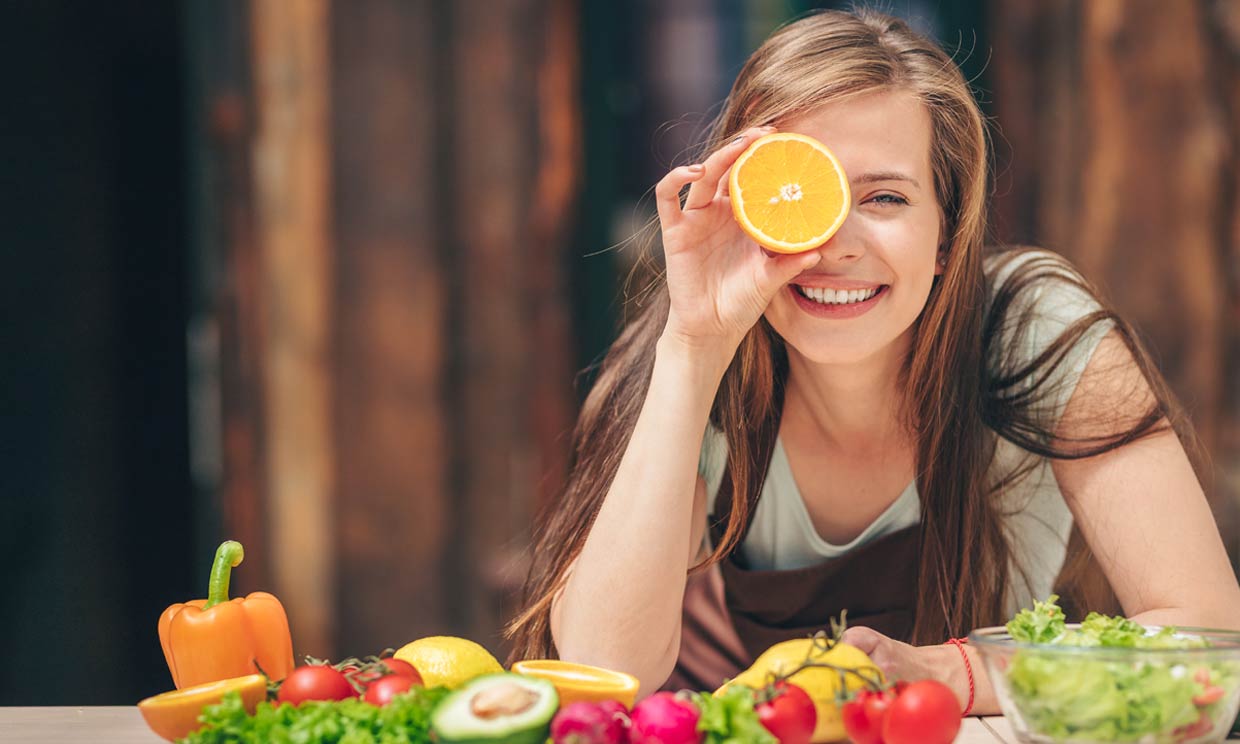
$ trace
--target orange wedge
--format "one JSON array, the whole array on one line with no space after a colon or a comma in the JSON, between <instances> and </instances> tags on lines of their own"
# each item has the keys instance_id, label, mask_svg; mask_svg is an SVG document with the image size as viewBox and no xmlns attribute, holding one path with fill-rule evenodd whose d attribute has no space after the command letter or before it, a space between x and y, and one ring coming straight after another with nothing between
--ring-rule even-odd
<instances>
[{"instance_id":1,"label":"orange wedge","mask_svg":"<svg viewBox=\"0 0 1240 744\"><path fill-rule=\"evenodd\" d=\"M266 698L267 678L260 674L215 681L160 694L142 700L137 706L147 724L156 734L169 741L180 739L201 727L198 718L206 706L219 703L227 692L234 691L239 692L247 712L253 714L259 702Z\"/></svg>"},{"instance_id":2,"label":"orange wedge","mask_svg":"<svg viewBox=\"0 0 1240 744\"><path fill-rule=\"evenodd\" d=\"M761 245L772 251L783 253L800 253L822 245L841 227L849 211L851 198L847 177L837 158L824 144L806 135L778 132L761 137L743 152L732 166L729 178L730 199L735 218L744 231Z\"/></svg>"},{"instance_id":3,"label":"orange wedge","mask_svg":"<svg viewBox=\"0 0 1240 744\"><path fill-rule=\"evenodd\" d=\"M609 700L618 701L630 709L633 705L639 689L639 681L634 677L625 673L597 667L555 660L527 660L514 663L511 668L512 672L550 681L559 694L561 707L565 707L574 702L599 702Z\"/></svg>"}]
</instances>

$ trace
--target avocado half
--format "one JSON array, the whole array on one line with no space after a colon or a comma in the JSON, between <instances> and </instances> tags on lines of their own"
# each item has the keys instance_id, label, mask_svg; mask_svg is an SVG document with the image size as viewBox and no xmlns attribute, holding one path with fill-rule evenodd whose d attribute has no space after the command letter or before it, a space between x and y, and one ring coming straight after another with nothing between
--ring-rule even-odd
<instances>
[{"instance_id":1,"label":"avocado half","mask_svg":"<svg viewBox=\"0 0 1240 744\"><path fill-rule=\"evenodd\" d=\"M487 744L498 742L513 744L543 744L549 736L550 725L559 707L558 695L553 685L545 680L511 673L497 673L476 678L451 694L437 706L432 716L431 724L436 740L444 744Z\"/></svg>"}]
</instances>

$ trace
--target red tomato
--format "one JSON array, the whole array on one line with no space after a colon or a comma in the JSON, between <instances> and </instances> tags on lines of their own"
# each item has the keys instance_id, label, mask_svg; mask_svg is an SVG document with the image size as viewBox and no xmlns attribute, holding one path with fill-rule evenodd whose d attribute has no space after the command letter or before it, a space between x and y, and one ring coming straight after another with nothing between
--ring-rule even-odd
<instances>
[{"instance_id":1,"label":"red tomato","mask_svg":"<svg viewBox=\"0 0 1240 744\"><path fill-rule=\"evenodd\" d=\"M421 676L415 667L410 663L401 659L391 658L381 660L388 668L392 674L413 679L418 686L424 684Z\"/></svg>"},{"instance_id":2,"label":"red tomato","mask_svg":"<svg viewBox=\"0 0 1240 744\"><path fill-rule=\"evenodd\" d=\"M418 685L409 677L393 674L382 677L368 686L363 699L368 703L378 706L385 705L398 695Z\"/></svg>"},{"instance_id":3,"label":"red tomato","mask_svg":"<svg viewBox=\"0 0 1240 744\"><path fill-rule=\"evenodd\" d=\"M813 701L803 689L791 683L780 681L775 684L777 694L773 699L758 704L755 709L759 720L768 731L777 738L780 744L809 744L817 722L817 712Z\"/></svg>"},{"instance_id":4,"label":"red tomato","mask_svg":"<svg viewBox=\"0 0 1240 744\"><path fill-rule=\"evenodd\" d=\"M340 700L355 696L356 692L342 673L328 666L312 665L295 668L281 683L276 700L296 705L308 700Z\"/></svg>"},{"instance_id":5,"label":"red tomato","mask_svg":"<svg viewBox=\"0 0 1240 744\"><path fill-rule=\"evenodd\" d=\"M911 683L903 689L889 706L882 727L882 739L885 744L949 744L953 742L961 726L962 711L958 700L952 690L943 683L933 680L922 680Z\"/></svg>"},{"instance_id":6,"label":"red tomato","mask_svg":"<svg viewBox=\"0 0 1240 744\"><path fill-rule=\"evenodd\" d=\"M891 690L874 691L870 690L861 690L855 698L841 707L841 718L845 730L852 742L856 744L883 744L882 729L885 714L896 694Z\"/></svg>"}]
</instances>

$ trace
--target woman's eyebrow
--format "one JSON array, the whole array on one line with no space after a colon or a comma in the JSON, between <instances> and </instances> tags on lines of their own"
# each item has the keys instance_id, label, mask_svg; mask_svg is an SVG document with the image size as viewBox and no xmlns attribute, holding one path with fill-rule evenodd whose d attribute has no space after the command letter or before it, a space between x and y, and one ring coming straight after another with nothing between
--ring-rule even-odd
<instances>
[{"instance_id":1,"label":"woman's eyebrow","mask_svg":"<svg viewBox=\"0 0 1240 744\"><path fill-rule=\"evenodd\" d=\"M878 172L868 172L851 179L854 183L859 185L887 181L905 181L910 183L916 188L920 190L920 185L916 179L906 174L894 171L882 171Z\"/></svg>"}]
</instances>

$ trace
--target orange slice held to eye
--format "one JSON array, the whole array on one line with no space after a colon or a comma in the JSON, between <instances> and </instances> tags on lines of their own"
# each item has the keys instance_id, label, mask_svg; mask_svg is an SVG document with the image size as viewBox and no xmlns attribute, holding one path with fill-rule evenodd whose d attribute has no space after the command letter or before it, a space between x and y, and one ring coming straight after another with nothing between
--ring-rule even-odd
<instances>
[{"instance_id":1,"label":"orange slice held to eye","mask_svg":"<svg viewBox=\"0 0 1240 744\"><path fill-rule=\"evenodd\" d=\"M803 252L821 246L840 228L849 212L851 197L846 174L835 155L821 142L801 134L776 132L759 138L742 153L732 166L729 181L730 200L735 218L743 230L758 243L771 251L790 254Z\"/></svg>"}]
</instances>

